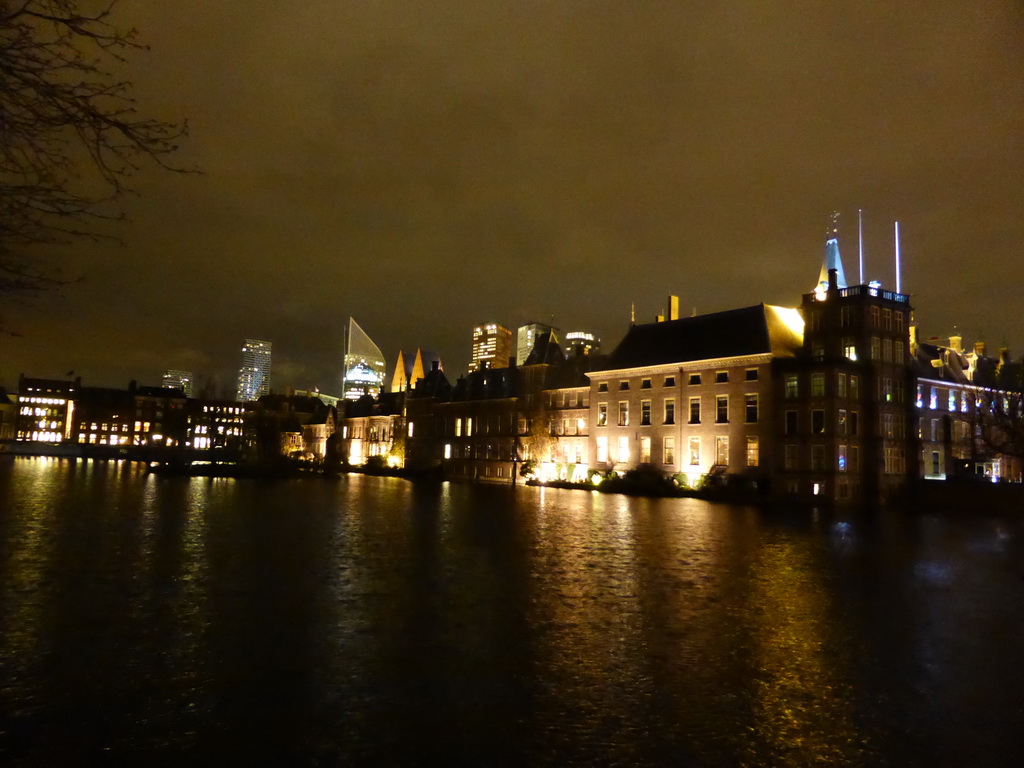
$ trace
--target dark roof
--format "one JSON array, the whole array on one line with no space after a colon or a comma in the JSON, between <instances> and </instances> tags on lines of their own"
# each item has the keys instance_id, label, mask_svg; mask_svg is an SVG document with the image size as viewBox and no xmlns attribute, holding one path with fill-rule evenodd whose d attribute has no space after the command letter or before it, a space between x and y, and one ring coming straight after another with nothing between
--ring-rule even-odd
<instances>
[{"instance_id":1,"label":"dark roof","mask_svg":"<svg viewBox=\"0 0 1024 768\"><path fill-rule=\"evenodd\" d=\"M91 387L81 387L78 391L76 400L79 408L134 408L134 399L131 391L113 388Z\"/></svg>"},{"instance_id":2,"label":"dark roof","mask_svg":"<svg viewBox=\"0 0 1024 768\"><path fill-rule=\"evenodd\" d=\"M422 379L417 382L410 394L412 398L432 397L442 399L447 398L451 392L452 386L442 370L439 368L427 371Z\"/></svg>"},{"instance_id":3,"label":"dark roof","mask_svg":"<svg viewBox=\"0 0 1024 768\"><path fill-rule=\"evenodd\" d=\"M160 398L174 398L181 399L186 397L184 390L180 387L141 386L135 388L134 392L137 396Z\"/></svg>"},{"instance_id":4,"label":"dark roof","mask_svg":"<svg viewBox=\"0 0 1024 768\"><path fill-rule=\"evenodd\" d=\"M764 304L675 320L633 326L606 361L604 368L611 370L768 353L773 351L770 323Z\"/></svg>"},{"instance_id":5,"label":"dark roof","mask_svg":"<svg viewBox=\"0 0 1024 768\"><path fill-rule=\"evenodd\" d=\"M517 396L519 374L516 368L508 367L504 368L487 368L471 372L459 378L454 387L451 394L451 400L468 401L511 398Z\"/></svg>"},{"instance_id":6,"label":"dark roof","mask_svg":"<svg viewBox=\"0 0 1024 768\"><path fill-rule=\"evenodd\" d=\"M537 336L534 346L524 363L526 365L548 364L552 365L559 364L565 361L565 354L560 346L557 338L553 332L545 332Z\"/></svg>"}]
</instances>

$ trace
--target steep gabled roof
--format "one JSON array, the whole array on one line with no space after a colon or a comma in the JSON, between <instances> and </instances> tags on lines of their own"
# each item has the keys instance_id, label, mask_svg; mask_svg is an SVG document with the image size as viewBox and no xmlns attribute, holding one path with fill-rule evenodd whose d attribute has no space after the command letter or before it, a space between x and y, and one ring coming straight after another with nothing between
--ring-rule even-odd
<instances>
[{"instance_id":1,"label":"steep gabled roof","mask_svg":"<svg viewBox=\"0 0 1024 768\"><path fill-rule=\"evenodd\" d=\"M753 306L670 321L633 326L608 358L604 369L613 370L771 353L777 356L793 356L802 342L802 322L795 310L758 304Z\"/></svg>"},{"instance_id":2,"label":"steep gabled roof","mask_svg":"<svg viewBox=\"0 0 1024 768\"><path fill-rule=\"evenodd\" d=\"M538 335L531 351L523 364L528 366L542 364L556 365L565 362L565 355L553 330Z\"/></svg>"}]
</instances>

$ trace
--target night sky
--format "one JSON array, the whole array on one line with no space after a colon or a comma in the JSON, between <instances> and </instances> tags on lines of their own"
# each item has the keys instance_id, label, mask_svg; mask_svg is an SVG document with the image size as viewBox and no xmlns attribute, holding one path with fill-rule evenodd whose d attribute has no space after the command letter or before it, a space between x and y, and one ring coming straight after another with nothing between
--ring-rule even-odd
<instances>
[{"instance_id":1,"label":"night sky","mask_svg":"<svg viewBox=\"0 0 1024 768\"><path fill-rule=\"evenodd\" d=\"M425 2L210 0L188 3L121 0L118 16L152 47L131 62L140 111L166 119L188 118L191 135L176 161L203 174L183 176L147 168L133 180L139 197L127 199L121 245L83 243L52 253L53 263L79 282L27 302L0 298L4 326L22 335L0 337L0 383L14 389L19 374L58 377L73 369L88 384L158 383L165 368L184 368L233 392L241 345L246 336L274 342L274 388L315 386L338 393L344 326L353 314L393 365L398 348L435 349L452 379L467 366L473 323L551 320L564 330L594 329L610 349L627 329L632 302L641 321L654 319L669 292L679 294L685 315L762 302L794 306L816 283L830 211L840 210L840 245L849 282L857 282L857 209L863 209L866 276L894 289L893 220L900 220L904 292L910 293L923 338L953 333L1024 354L1024 3L912 1L882 3L465 1Z\"/></svg>"}]
</instances>

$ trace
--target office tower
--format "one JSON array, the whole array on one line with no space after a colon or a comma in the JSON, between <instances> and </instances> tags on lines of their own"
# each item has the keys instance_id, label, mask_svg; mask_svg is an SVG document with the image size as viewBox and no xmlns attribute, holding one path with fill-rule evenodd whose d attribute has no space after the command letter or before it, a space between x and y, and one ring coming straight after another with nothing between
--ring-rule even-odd
<instances>
[{"instance_id":1,"label":"office tower","mask_svg":"<svg viewBox=\"0 0 1024 768\"><path fill-rule=\"evenodd\" d=\"M239 372L236 398L237 402L248 402L256 400L263 395L268 394L271 370L272 343L266 340L246 339L242 349L242 363Z\"/></svg>"},{"instance_id":2,"label":"office tower","mask_svg":"<svg viewBox=\"0 0 1024 768\"><path fill-rule=\"evenodd\" d=\"M346 334L342 379L342 398L348 400L356 400L366 394L376 398L383 389L386 369L385 359L380 350L351 316Z\"/></svg>"},{"instance_id":3,"label":"office tower","mask_svg":"<svg viewBox=\"0 0 1024 768\"><path fill-rule=\"evenodd\" d=\"M526 360L529 356L539 336L543 334L550 333L557 330L550 325L537 322L522 325L518 328L517 335L516 360L517 365L523 365Z\"/></svg>"},{"instance_id":4,"label":"office tower","mask_svg":"<svg viewBox=\"0 0 1024 768\"><path fill-rule=\"evenodd\" d=\"M162 382L162 386L168 388L177 388L182 390L187 397L193 397L193 383L194 379L192 371L188 371L173 369L168 369L164 375Z\"/></svg>"},{"instance_id":5,"label":"office tower","mask_svg":"<svg viewBox=\"0 0 1024 768\"><path fill-rule=\"evenodd\" d=\"M486 323L475 326L473 332L472 355L470 366L470 372L487 368L503 368L508 366L512 351L512 332L507 328L497 323Z\"/></svg>"},{"instance_id":6,"label":"office tower","mask_svg":"<svg viewBox=\"0 0 1024 768\"><path fill-rule=\"evenodd\" d=\"M597 354L600 350L600 337L595 334L584 331L573 331L565 334L565 350L567 357L574 357L580 355L588 355Z\"/></svg>"}]
</instances>

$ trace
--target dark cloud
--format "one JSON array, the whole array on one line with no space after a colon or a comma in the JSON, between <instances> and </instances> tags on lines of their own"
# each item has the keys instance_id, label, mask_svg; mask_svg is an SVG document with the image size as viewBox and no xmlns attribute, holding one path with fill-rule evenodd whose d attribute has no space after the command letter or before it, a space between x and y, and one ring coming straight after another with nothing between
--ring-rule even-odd
<instances>
[{"instance_id":1,"label":"dark cloud","mask_svg":"<svg viewBox=\"0 0 1024 768\"><path fill-rule=\"evenodd\" d=\"M359 3L208 0L183 13L181 5L124 0L119 7L126 22L139 28L153 50L132 64L142 109L190 118L191 135L180 161L201 166L201 177L141 173L122 248L81 244L58 257L83 280L56 297L2 310L25 337L5 340L1 377L81 370L97 381L155 380L165 367L192 367L204 375L230 380L245 336L274 341L276 385L332 387L337 377L344 321L354 314L392 361L399 346L435 348L456 373L467 363L471 324L491 319L510 325L553 316L563 328L587 327L617 341L635 301L639 320L653 318L671 290L688 310L708 311L762 301L793 305L816 279L830 210L842 211L841 245L849 277L857 277L856 209L864 208L867 276L892 286L892 221L900 219L905 280L925 336L962 332L1024 353L1024 302L1020 290L1024 161L1024 12L1020 3L833 3L523 2Z\"/></svg>"}]
</instances>

